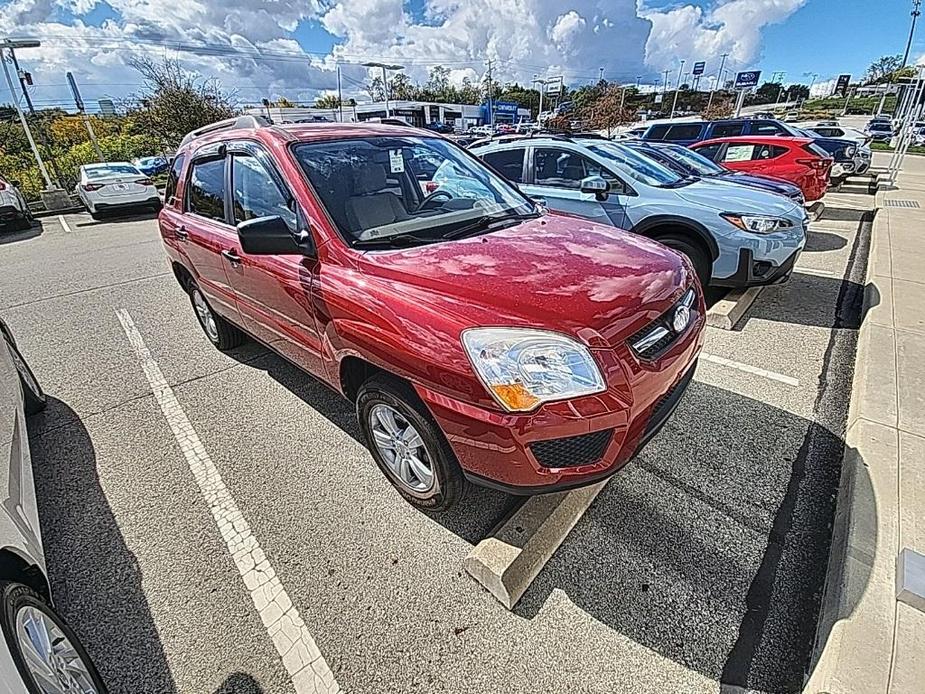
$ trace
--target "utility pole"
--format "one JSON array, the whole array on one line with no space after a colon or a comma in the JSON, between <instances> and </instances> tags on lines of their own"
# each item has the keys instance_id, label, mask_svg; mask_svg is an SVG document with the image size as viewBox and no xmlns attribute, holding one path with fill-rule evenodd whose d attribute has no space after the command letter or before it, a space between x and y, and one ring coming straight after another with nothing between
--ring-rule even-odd
<instances>
[{"instance_id":1,"label":"utility pole","mask_svg":"<svg viewBox=\"0 0 925 694\"><path fill-rule=\"evenodd\" d=\"M14 105L30 146L35 157L39 169L46 184L46 188L50 190L55 188L42 159L33 137L27 121L18 101L15 97L15 92L5 55L1 49L7 48L12 52L15 43L12 41L5 41L0 44L0 61L3 65L3 69L8 87L10 91ZM31 43L29 46L17 46L20 47L33 47ZM40 45L36 41L35 46Z\"/></svg>"},{"instance_id":2,"label":"utility pole","mask_svg":"<svg viewBox=\"0 0 925 694\"><path fill-rule=\"evenodd\" d=\"M339 64L337 66L337 91L338 97L339 115L339 119L342 124L344 119L343 108L342 88L341 81L341 68Z\"/></svg>"},{"instance_id":3,"label":"utility pole","mask_svg":"<svg viewBox=\"0 0 925 694\"><path fill-rule=\"evenodd\" d=\"M489 125L493 128L494 126L494 113L492 99L493 99L492 78L492 63L491 59L488 59L487 64L488 94Z\"/></svg>"},{"instance_id":4,"label":"utility pole","mask_svg":"<svg viewBox=\"0 0 925 694\"><path fill-rule=\"evenodd\" d=\"M604 77L603 76L604 72L604 68L600 66L599 71L599 82L603 81Z\"/></svg>"},{"instance_id":5,"label":"utility pole","mask_svg":"<svg viewBox=\"0 0 925 694\"><path fill-rule=\"evenodd\" d=\"M90 140L98 160L101 164L105 159L100 148L93 128L88 115L86 112L84 103L80 94L75 80L71 72L67 72L66 77L75 100L75 104L81 116L90 137Z\"/></svg>"},{"instance_id":6,"label":"utility pole","mask_svg":"<svg viewBox=\"0 0 925 694\"><path fill-rule=\"evenodd\" d=\"M913 0L913 9L911 13L912 20L909 37L902 62L901 68L906 67L911 46L913 39L917 17L921 14L920 10L921 0Z\"/></svg>"},{"instance_id":7,"label":"utility pole","mask_svg":"<svg viewBox=\"0 0 925 694\"><path fill-rule=\"evenodd\" d=\"M725 63L729 53L725 53L720 56L722 58L716 81L713 82L709 95L706 110L709 110L712 104L713 99L717 84L718 81L722 87L722 77Z\"/></svg>"},{"instance_id":8,"label":"utility pole","mask_svg":"<svg viewBox=\"0 0 925 694\"><path fill-rule=\"evenodd\" d=\"M626 88L624 85L621 90L621 95L620 110L622 111L624 107L625 101L626 92Z\"/></svg>"},{"instance_id":9,"label":"utility pole","mask_svg":"<svg viewBox=\"0 0 925 694\"><path fill-rule=\"evenodd\" d=\"M368 62L363 64L364 67L371 68L375 68L377 67L382 69L383 89L385 100L385 110L386 118L390 118L389 101L389 87L387 74L387 70L396 71L404 69L402 65L387 64L379 62Z\"/></svg>"},{"instance_id":10,"label":"utility pole","mask_svg":"<svg viewBox=\"0 0 925 694\"><path fill-rule=\"evenodd\" d=\"M664 79L663 94L667 94L668 84L668 80L670 71L671 70L667 69L664 72Z\"/></svg>"},{"instance_id":11,"label":"utility pole","mask_svg":"<svg viewBox=\"0 0 925 694\"><path fill-rule=\"evenodd\" d=\"M640 85L641 75L637 75L636 78L635 86L637 91L638 92Z\"/></svg>"},{"instance_id":12,"label":"utility pole","mask_svg":"<svg viewBox=\"0 0 925 694\"><path fill-rule=\"evenodd\" d=\"M811 91L819 75L818 73L809 73L812 77L809 87L808 97L804 100L804 104L811 96Z\"/></svg>"},{"instance_id":13,"label":"utility pole","mask_svg":"<svg viewBox=\"0 0 925 694\"><path fill-rule=\"evenodd\" d=\"M677 83L674 95L670 118L674 118L675 114L678 96L679 91L681 82L682 74L686 59L681 59L680 64Z\"/></svg>"}]
</instances>

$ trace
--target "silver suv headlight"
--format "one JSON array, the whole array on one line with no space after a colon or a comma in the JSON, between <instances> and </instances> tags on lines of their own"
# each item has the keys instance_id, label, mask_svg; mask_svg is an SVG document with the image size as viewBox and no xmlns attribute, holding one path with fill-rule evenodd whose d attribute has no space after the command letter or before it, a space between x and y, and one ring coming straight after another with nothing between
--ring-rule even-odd
<instances>
[{"instance_id":1,"label":"silver suv headlight","mask_svg":"<svg viewBox=\"0 0 925 694\"><path fill-rule=\"evenodd\" d=\"M540 330L513 328L474 328L462 333L462 343L477 375L497 402L508 411L529 411L544 402L581 396L604 391L605 383L597 365L586 347L563 335Z\"/></svg>"},{"instance_id":2,"label":"silver suv headlight","mask_svg":"<svg viewBox=\"0 0 925 694\"><path fill-rule=\"evenodd\" d=\"M723 213L721 216L735 226L745 231L758 234L765 234L794 226L791 221L784 218L772 216L750 215L742 215L731 213Z\"/></svg>"}]
</instances>

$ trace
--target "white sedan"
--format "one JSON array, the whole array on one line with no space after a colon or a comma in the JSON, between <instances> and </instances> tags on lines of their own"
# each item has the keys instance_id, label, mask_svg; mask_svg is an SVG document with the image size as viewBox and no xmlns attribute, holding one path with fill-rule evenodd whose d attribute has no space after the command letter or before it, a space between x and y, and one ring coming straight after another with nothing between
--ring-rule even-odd
<instances>
[{"instance_id":1,"label":"white sedan","mask_svg":"<svg viewBox=\"0 0 925 694\"><path fill-rule=\"evenodd\" d=\"M158 210L162 207L161 199L152 180L146 176L134 165L128 162L111 162L98 164L88 164L80 167L80 179L77 185L77 194L83 204L94 218L104 211L122 208L149 207Z\"/></svg>"},{"instance_id":2,"label":"white sedan","mask_svg":"<svg viewBox=\"0 0 925 694\"><path fill-rule=\"evenodd\" d=\"M97 671L73 632L56 613L52 606L42 547L25 416L45 408L45 395L19 351L7 325L0 319L0 635L0 691L4 694L50 694L54 693L105 694L106 690Z\"/></svg>"}]
</instances>

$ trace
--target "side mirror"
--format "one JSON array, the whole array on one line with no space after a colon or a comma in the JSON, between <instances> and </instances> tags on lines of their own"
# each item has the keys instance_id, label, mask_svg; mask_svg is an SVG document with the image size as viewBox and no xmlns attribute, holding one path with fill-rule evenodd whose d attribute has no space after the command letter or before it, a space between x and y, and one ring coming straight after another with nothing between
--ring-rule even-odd
<instances>
[{"instance_id":1,"label":"side mirror","mask_svg":"<svg viewBox=\"0 0 925 694\"><path fill-rule=\"evenodd\" d=\"M242 249L245 253L253 255L314 255L314 246L310 232L304 231L293 233L288 226L280 216L268 216L247 220L237 225L237 231Z\"/></svg>"},{"instance_id":2,"label":"side mirror","mask_svg":"<svg viewBox=\"0 0 925 694\"><path fill-rule=\"evenodd\" d=\"M602 176L590 176L583 179L580 183L580 189L582 193L594 194L597 200L601 201L606 200L610 189L610 185Z\"/></svg>"}]
</instances>

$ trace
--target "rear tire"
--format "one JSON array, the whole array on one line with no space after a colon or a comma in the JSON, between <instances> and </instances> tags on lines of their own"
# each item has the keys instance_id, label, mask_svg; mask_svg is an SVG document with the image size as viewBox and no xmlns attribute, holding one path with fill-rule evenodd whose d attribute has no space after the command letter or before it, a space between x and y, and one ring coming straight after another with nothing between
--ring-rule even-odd
<instances>
[{"instance_id":1,"label":"rear tire","mask_svg":"<svg viewBox=\"0 0 925 694\"><path fill-rule=\"evenodd\" d=\"M443 433L411 386L404 381L388 375L376 375L365 382L360 388L357 400L357 416L371 453L379 468L404 499L420 510L431 512L447 511L463 498L468 485L461 468ZM387 420L396 426L391 435Z\"/></svg>"},{"instance_id":2,"label":"rear tire","mask_svg":"<svg viewBox=\"0 0 925 694\"><path fill-rule=\"evenodd\" d=\"M195 281L190 279L187 285L187 289L194 312L200 325L207 337L214 346L221 351L226 351L234 348L242 344L244 337L243 333L235 326L213 311Z\"/></svg>"},{"instance_id":3,"label":"rear tire","mask_svg":"<svg viewBox=\"0 0 925 694\"><path fill-rule=\"evenodd\" d=\"M694 268L702 287L706 287L710 284L712 277L712 263L708 253L700 243L682 235L675 234L654 235L655 240L684 255L689 259Z\"/></svg>"},{"instance_id":4,"label":"rear tire","mask_svg":"<svg viewBox=\"0 0 925 694\"><path fill-rule=\"evenodd\" d=\"M36 681L36 673L41 672L46 677L50 676L62 691L94 691L98 694L106 694L107 689L91 659L73 631L39 595L22 583L0 581L0 630L5 638L8 650L26 689L31 694L42 694L43 690ZM46 648L41 642L42 637L46 638L52 649L51 655L39 655ZM37 648L30 645L38 638L40 643ZM38 664L43 663L50 667L46 670Z\"/></svg>"},{"instance_id":5,"label":"rear tire","mask_svg":"<svg viewBox=\"0 0 925 694\"><path fill-rule=\"evenodd\" d=\"M33 415L45 409L47 402L46 396L28 364L22 356L17 347L10 337L4 335L13 363L17 370L22 388L24 404L24 410L27 415Z\"/></svg>"}]
</instances>

